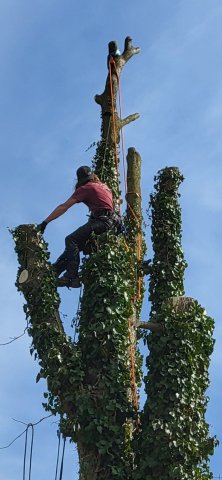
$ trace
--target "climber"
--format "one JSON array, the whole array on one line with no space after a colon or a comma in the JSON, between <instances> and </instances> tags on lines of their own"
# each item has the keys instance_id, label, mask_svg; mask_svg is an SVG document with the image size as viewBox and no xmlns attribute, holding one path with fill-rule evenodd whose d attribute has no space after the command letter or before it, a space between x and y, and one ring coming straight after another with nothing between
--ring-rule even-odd
<instances>
[{"instance_id":1,"label":"climber","mask_svg":"<svg viewBox=\"0 0 222 480\"><path fill-rule=\"evenodd\" d=\"M70 207L77 203L83 202L89 208L90 214L88 222L76 230L65 238L65 250L53 265L56 274L58 278L63 271L64 275L57 280L57 285L61 287L65 286L73 288L78 288L81 284L78 275L78 271L80 260L80 253L83 249L92 232L98 235L103 233L109 230L113 230L117 232L121 229L121 220L118 214L115 214L112 193L108 186L100 181L96 174L87 166L82 166L77 169L77 182L75 188L75 192L63 203L55 208L52 212L38 227L43 234L47 224L64 214Z\"/></svg>"}]
</instances>

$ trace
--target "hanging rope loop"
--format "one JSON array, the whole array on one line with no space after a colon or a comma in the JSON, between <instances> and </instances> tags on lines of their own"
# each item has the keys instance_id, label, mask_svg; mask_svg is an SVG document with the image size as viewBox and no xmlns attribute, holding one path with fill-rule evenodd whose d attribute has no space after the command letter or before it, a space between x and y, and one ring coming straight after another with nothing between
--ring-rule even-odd
<instances>
[{"instance_id":1,"label":"hanging rope loop","mask_svg":"<svg viewBox=\"0 0 222 480\"><path fill-rule=\"evenodd\" d=\"M30 422L27 426L25 436L25 446L24 451L23 470L23 480L27 479L26 478L26 460L28 444L28 434L30 428L31 430L31 441L30 446L29 461L28 480L31 480L32 459L33 450L34 434L34 425L31 423Z\"/></svg>"}]
</instances>

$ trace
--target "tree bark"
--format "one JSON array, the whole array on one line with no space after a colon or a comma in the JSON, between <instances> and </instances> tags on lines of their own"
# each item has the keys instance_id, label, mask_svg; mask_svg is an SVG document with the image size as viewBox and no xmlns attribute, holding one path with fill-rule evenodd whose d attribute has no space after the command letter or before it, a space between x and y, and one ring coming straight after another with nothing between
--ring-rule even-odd
<instances>
[{"instance_id":1,"label":"tree bark","mask_svg":"<svg viewBox=\"0 0 222 480\"><path fill-rule=\"evenodd\" d=\"M127 191L126 195L127 209L126 213L129 244L134 252L136 261L136 265L134 265L135 271L135 296L132 305L133 313L129 321L129 329L130 343L129 354L131 363L132 379L132 386L133 386L131 394L132 399L137 407L138 408L137 388L135 382L135 376L134 367L137 344L136 323L137 323L143 296L143 281L142 277L139 273L139 265L141 264L143 257L143 252L142 245L143 241L142 222L141 191L141 157L134 147L128 148L127 161Z\"/></svg>"},{"instance_id":2,"label":"tree bark","mask_svg":"<svg viewBox=\"0 0 222 480\"><path fill-rule=\"evenodd\" d=\"M108 55L108 73L104 90L102 94L98 94L94 97L97 104L101 105L102 117L102 130L101 128L102 139L105 139L107 143L114 144L119 144L121 128L140 117L138 113L132 114L123 119L117 114L117 96L119 92L120 78L123 68L128 61L136 54L140 53L140 48L132 46L132 40L130 37L126 37L125 41L124 50L122 54L114 56Z\"/></svg>"},{"instance_id":3,"label":"tree bark","mask_svg":"<svg viewBox=\"0 0 222 480\"><path fill-rule=\"evenodd\" d=\"M81 314L78 344L74 345L66 336L59 314L60 299L56 287L56 280L53 269L48 260L49 256L46 245L41 234L34 225L21 225L15 229L13 233L20 266L18 274L17 287L24 294L26 301L25 311L30 323L29 334L33 340L32 350L40 361L40 372L37 378L46 378L48 385L48 402L47 409L64 416L61 425L62 432L77 443L80 462L80 480L112 480L114 473L117 479L128 477L133 465L132 428L135 411L130 395L135 385L135 379L131 382L130 371L135 365L134 349L136 344L135 328L128 319L131 312L131 298L133 289L131 282L132 273L128 273L129 260L123 238L110 240L111 248L104 239L103 249L110 247L109 256L113 259L107 272L107 255L102 258L98 247L98 264L94 272L95 264L88 259L88 271L82 272L84 280L84 292L81 304ZM139 53L140 49L133 47L131 38L127 36L123 53L113 57L110 49L108 61L109 70L104 91L101 95L96 95L95 100L102 108L102 137L95 171L105 183L107 174L112 183L107 182L114 193L115 202L119 200L119 190L117 166L118 156L117 150L120 138L120 130L126 125L138 118L139 114L135 113L123 118L117 112L117 97L122 69L132 56ZM128 351L129 344L129 322L132 350L130 366ZM119 259L119 255L128 267L124 270ZM28 271L28 279L26 273L20 276L23 270ZM118 305L118 313L114 312Z\"/></svg>"},{"instance_id":4,"label":"tree bark","mask_svg":"<svg viewBox=\"0 0 222 480\"><path fill-rule=\"evenodd\" d=\"M60 298L56 286L56 278L51 265L48 260L49 256L47 249L47 245L35 225L20 225L12 232L15 243L15 248L20 266L18 272L16 283L18 290L22 292L27 302L24 308L29 324L28 332L32 339L31 353L35 350L41 364L41 370L37 377L37 382L41 377L46 378L49 390L52 395L56 397L64 414L71 418L75 416L76 411L75 396L71 402L66 399L70 389L69 376L66 366L76 354L76 346L70 341L65 333L59 313ZM27 278L24 282L21 274L25 269ZM76 385L77 390L80 385Z\"/></svg>"}]
</instances>

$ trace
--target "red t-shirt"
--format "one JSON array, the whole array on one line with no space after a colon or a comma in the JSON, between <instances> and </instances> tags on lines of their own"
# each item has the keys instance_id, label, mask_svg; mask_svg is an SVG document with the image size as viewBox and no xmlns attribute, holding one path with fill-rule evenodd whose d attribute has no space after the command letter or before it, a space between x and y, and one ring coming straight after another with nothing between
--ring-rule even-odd
<instances>
[{"instance_id":1,"label":"red t-shirt","mask_svg":"<svg viewBox=\"0 0 222 480\"><path fill-rule=\"evenodd\" d=\"M92 182L90 181L83 185L79 187L72 196L72 197L76 199L78 203L83 202L88 207L91 212L102 209L105 209L113 211L114 209L112 193L106 184L102 183Z\"/></svg>"}]
</instances>

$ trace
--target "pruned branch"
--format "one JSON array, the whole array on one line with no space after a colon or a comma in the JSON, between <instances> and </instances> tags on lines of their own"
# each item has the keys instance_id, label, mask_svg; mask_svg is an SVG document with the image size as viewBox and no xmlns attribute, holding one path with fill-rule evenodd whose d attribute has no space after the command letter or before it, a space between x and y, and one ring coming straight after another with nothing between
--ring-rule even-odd
<instances>
[{"instance_id":1,"label":"pruned branch","mask_svg":"<svg viewBox=\"0 0 222 480\"><path fill-rule=\"evenodd\" d=\"M171 307L177 312L183 313L184 312L188 312L194 306L195 302L195 300L191 297L182 296L178 296L176 297L171 297L166 301L166 305L167 304Z\"/></svg>"},{"instance_id":2,"label":"pruned branch","mask_svg":"<svg viewBox=\"0 0 222 480\"><path fill-rule=\"evenodd\" d=\"M148 321L142 321L140 320L136 322L135 327L137 328L149 330L153 332L159 332L164 330L164 325Z\"/></svg>"},{"instance_id":3,"label":"pruned branch","mask_svg":"<svg viewBox=\"0 0 222 480\"><path fill-rule=\"evenodd\" d=\"M127 36L125 40L124 49L122 55L120 52L116 41L109 42L108 49L107 65L109 71L106 79L105 88L102 94L96 94L94 98L96 103L101 106L102 112L102 137L106 139L107 142L115 143L115 138L118 145L119 141L119 130L129 123L140 117L138 113L130 115L123 119L120 119L117 114L116 101L120 83L120 78L123 67L134 55L140 53L140 48L133 46L131 37ZM115 116L115 128L113 124L109 130L107 125L110 121L110 116L113 116L113 112ZM114 135L114 129L116 130Z\"/></svg>"},{"instance_id":4,"label":"pruned branch","mask_svg":"<svg viewBox=\"0 0 222 480\"><path fill-rule=\"evenodd\" d=\"M120 128L122 128L126 125L134 121L140 117L140 114L138 113L134 113L136 114L132 114L128 116L123 119L120 119Z\"/></svg>"},{"instance_id":5,"label":"pruned branch","mask_svg":"<svg viewBox=\"0 0 222 480\"><path fill-rule=\"evenodd\" d=\"M140 53L140 48L138 47L134 47L132 43L132 38L128 36L127 36L125 40L124 51L122 55L123 60L124 58L125 63L134 55Z\"/></svg>"},{"instance_id":6,"label":"pruned branch","mask_svg":"<svg viewBox=\"0 0 222 480\"><path fill-rule=\"evenodd\" d=\"M187 312L194 307L195 303L195 300L191 297L180 296L178 297L170 297L165 303L173 309L178 313L182 313ZM138 320L135 324L135 328L146 329L155 332L159 331L163 331L165 328L163 324L151 322L152 321L146 321Z\"/></svg>"},{"instance_id":7,"label":"pruned branch","mask_svg":"<svg viewBox=\"0 0 222 480\"><path fill-rule=\"evenodd\" d=\"M18 260L20 265L16 283L18 290L22 292L27 302L23 308L29 321L28 333L32 338L31 354L35 350L40 361L41 368L40 372L37 376L37 381L41 378L46 378L49 391L63 407L63 412L72 417L76 409L76 394L74 392L72 401L67 400L73 387L73 379L71 384L69 384L70 375L67 369L68 364L72 365L72 369L80 371L80 362L77 349L68 338L65 333L59 313L60 298L57 292L56 283L56 278L52 267L48 260L49 255L47 250L47 246L40 232L35 225L19 225L12 233L16 245L15 249L18 256ZM78 377L76 381L75 392L76 392L80 385Z\"/></svg>"},{"instance_id":8,"label":"pruned branch","mask_svg":"<svg viewBox=\"0 0 222 480\"><path fill-rule=\"evenodd\" d=\"M57 292L55 275L44 251L44 242L41 234L38 230L35 225L30 224L18 226L14 231L13 236L16 243L16 248L20 265L16 284L18 288L24 295L28 303L29 314L32 320L35 324L48 323L53 325L64 334L64 328L59 313L60 298ZM48 303L50 306L49 310L42 308L37 299L41 296L44 303ZM24 271L26 274L24 280L21 276ZM54 301L49 302L50 297L54 298ZM47 289L44 283L47 283Z\"/></svg>"}]
</instances>

